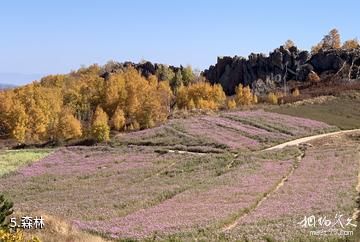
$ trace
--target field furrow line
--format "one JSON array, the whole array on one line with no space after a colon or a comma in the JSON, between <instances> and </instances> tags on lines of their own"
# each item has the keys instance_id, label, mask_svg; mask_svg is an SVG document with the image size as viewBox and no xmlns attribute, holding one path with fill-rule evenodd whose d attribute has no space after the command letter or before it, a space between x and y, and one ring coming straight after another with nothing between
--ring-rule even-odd
<instances>
[{"instance_id":1,"label":"field furrow line","mask_svg":"<svg viewBox=\"0 0 360 242\"><path fill-rule=\"evenodd\" d=\"M274 188L270 191L262 198L258 201L257 202L254 207L243 214L233 222L232 223L227 225L221 229L221 232L225 232L230 230L234 228L246 217L253 212L259 207L271 196L279 190L292 175L305 155L305 151L301 151L300 155L296 157L296 160L288 173L278 182Z\"/></svg>"}]
</instances>

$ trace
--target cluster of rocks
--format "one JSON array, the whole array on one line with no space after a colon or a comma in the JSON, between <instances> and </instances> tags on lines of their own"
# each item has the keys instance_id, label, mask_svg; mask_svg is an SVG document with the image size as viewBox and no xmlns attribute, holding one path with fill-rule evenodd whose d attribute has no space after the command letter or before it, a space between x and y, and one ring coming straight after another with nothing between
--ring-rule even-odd
<instances>
[{"instance_id":1,"label":"cluster of rocks","mask_svg":"<svg viewBox=\"0 0 360 242\"><path fill-rule=\"evenodd\" d=\"M103 72L102 77L106 77L113 73L116 73L130 67L132 67L139 71L143 76L148 77L151 75L155 75L158 69L165 67L169 68L169 69L175 73L183 68L182 66L178 67L167 65L149 62L150 61L146 61L139 63L128 62L130 61L121 63L117 62L109 62L105 65L103 67Z\"/></svg>"},{"instance_id":2,"label":"cluster of rocks","mask_svg":"<svg viewBox=\"0 0 360 242\"><path fill-rule=\"evenodd\" d=\"M258 94L263 94L277 87L281 87L291 80L300 81L306 81L310 73L316 72L320 77L324 75L337 75L337 78L349 80L354 79L360 79L360 49L346 50L338 49L334 50L322 51L312 55L307 51L302 51L294 46L287 49L282 46L276 49L267 56L263 54L250 54L248 58L238 57L219 57L215 66L211 66L202 73L211 83L220 83L227 94L230 95L234 94L236 86L240 84L251 86L254 91Z\"/></svg>"}]
</instances>

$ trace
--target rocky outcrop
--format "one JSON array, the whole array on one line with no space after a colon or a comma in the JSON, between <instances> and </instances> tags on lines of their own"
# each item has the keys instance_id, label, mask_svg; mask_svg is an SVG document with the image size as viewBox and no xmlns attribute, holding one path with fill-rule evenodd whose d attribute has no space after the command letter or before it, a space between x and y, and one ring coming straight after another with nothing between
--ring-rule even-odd
<instances>
[{"instance_id":1,"label":"rocky outcrop","mask_svg":"<svg viewBox=\"0 0 360 242\"><path fill-rule=\"evenodd\" d=\"M152 63L148 61L140 63L126 62L121 63L117 62L110 62L103 66L103 73L101 76L105 78L109 76L111 73L115 73L130 67L132 67L139 71L143 76L148 77L151 75L155 75L157 70L163 66L165 66L172 70L175 74L180 68L180 71L183 67L182 66L178 67L165 65L161 64L153 63Z\"/></svg>"},{"instance_id":2,"label":"rocky outcrop","mask_svg":"<svg viewBox=\"0 0 360 242\"><path fill-rule=\"evenodd\" d=\"M313 56L307 51L302 51L294 47L287 49L281 46L280 48L276 49L267 56L263 54L250 54L247 59L238 56L232 57L219 57L215 66L210 66L209 69L204 71L203 74L211 83L220 83L227 94L230 95L234 94L235 88L238 84L249 85L256 93L261 94L268 92L270 90L283 85L290 80L302 81L306 81L309 73L314 71L319 75L325 74L336 75L341 79L360 79L360 74L359 70L360 64L360 49L348 50L337 50L321 51Z\"/></svg>"}]
</instances>

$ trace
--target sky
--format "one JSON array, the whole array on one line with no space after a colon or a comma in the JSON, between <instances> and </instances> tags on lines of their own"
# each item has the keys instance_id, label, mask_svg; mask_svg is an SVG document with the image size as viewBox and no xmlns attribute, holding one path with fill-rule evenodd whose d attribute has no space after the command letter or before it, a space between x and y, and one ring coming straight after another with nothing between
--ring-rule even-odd
<instances>
[{"instance_id":1,"label":"sky","mask_svg":"<svg viewBox=\"0 0 360 242\"><path fill-rule=\"evenodd\" d=\"M296 1L274 0L270 1L204 0L150 0L117 1L113 0L21 0L13 0L0 2L0 83L23 84L39 78L44 75L65 73L95 63L102 65L110 60L139 62L143 60L174 65L189 65L202 70L216 63L217 56L247 56L252 52L268 53L289 39L293 40L300 49L309 49L319 41L330 29L335 28L339 30L343 40L360 37L360 13L360 1L355 0L333 1L322 1L306 0Z\"/></svg>"}]
</instances>

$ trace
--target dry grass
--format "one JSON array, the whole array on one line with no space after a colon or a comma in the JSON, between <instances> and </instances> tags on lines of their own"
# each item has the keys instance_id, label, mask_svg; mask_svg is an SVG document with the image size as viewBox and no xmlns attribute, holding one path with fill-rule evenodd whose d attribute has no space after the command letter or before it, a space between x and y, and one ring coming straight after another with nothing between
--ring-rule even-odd
<instances>
[{"instance_id":1,"label":"dry grass","mask_svg":"<svg viewBox=\"0 0 360 242\"><path fill-rule=\"evenodd\" d=\"M27 230L24 234L26 238L30 238L34 236L38 237L42 242L57 242L61 241L68 242L103 242L108 241L103 238L99 236L93 235L79 230L63 219L56 217L48 215L43 215L45 223L45 228L41 230L30 230L28 233ZM42 214L41 212L37 214Z\"/></svg>"}]
</instances>

